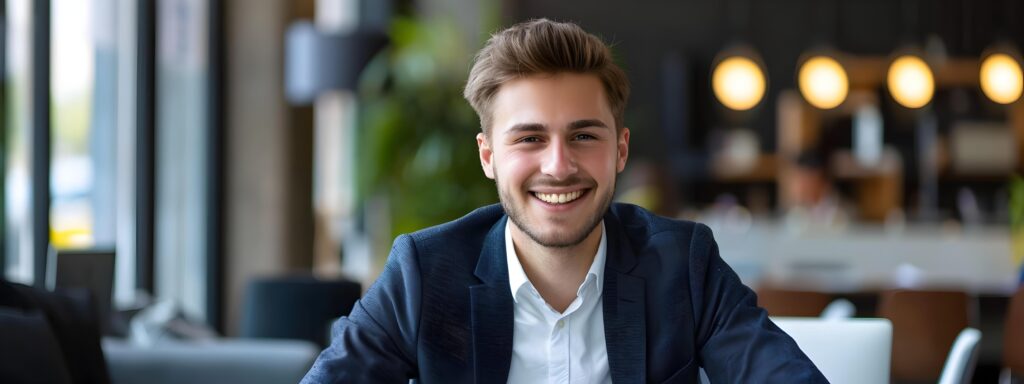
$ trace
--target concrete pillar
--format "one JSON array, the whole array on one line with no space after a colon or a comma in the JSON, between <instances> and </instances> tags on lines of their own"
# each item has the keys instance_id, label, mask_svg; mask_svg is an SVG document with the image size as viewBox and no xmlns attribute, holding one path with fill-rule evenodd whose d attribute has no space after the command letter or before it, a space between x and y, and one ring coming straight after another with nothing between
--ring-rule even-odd
<instances>
[{"instance_id":1,"label":"concrete pillar","mask_svg":"<svg viewBox=\"0 0 1024 384\"><path fill-rule=\"evenodd\" d=\"M226 63L226 142L225 181L225 297L226 333L234 336L239 330L245 288L252 278L303 271L308 272L312 265L313 243L312 188L313 117L311 107L290 107L285 100L283 87L284 31L294 19L313 19L314 0L228 0L225 5Z\"/></svg>"}]
</instances>

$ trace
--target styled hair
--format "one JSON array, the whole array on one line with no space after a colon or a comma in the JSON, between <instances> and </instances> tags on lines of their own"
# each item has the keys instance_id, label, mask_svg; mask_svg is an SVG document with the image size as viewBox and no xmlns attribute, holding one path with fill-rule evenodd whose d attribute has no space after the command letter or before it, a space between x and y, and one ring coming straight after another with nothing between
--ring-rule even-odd
<instances>
[{"instance_id":1,"label":"styled hair","mask_svg":"<svg viewBox=\"0 0 1024 384\"><path fill-rule=\"evenodd\" d=\"M493 35L476 56L463 95L479 116L483 133L490 134L493 101L500 88L504 83L527 76L542 74L575 73L596 75L601 81L618 130L624 126L623 116L630 89L627 77L622 69L615 64L609 47L599 38L585 31L577 25L569 22L556 22L546 19L536 19L514 25Z\"/></svg>"}]
</instances>

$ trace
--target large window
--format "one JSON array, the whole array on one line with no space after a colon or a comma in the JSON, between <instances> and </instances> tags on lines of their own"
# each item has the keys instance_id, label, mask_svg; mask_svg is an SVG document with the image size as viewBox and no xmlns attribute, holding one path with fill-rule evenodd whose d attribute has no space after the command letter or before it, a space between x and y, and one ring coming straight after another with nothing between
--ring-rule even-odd
<instances>
[{"instance_id":1,"label":"large window","mask_svg":"<svg viewBox=\"0 0 1024 384\"><path fill-rule=\"evenodd\" d=\"M115 0L51 0L51 98L52 102L50 243L56 248L113 248L115 241L115 197L117 153L116 146L117 59L116 55L117 17Z\"/></svg>"},{"instance_id":2,"label":"large window","mask_svg":"<svg viewBox=\"0 0 1024 384\"><path fill-rule=\"evenodd\" d=\"M219 15L218 0L0 0L5 7L0 21L6 25L2 52L6 87L3 105L4 133L0 155L2 182L3 271L7 279L38 285L47 249L99 248L116 250L115 301L122 304L134 301L136 289L151 290L158 299L171 300L192 319L217 322L217 286L210 287L219 270L216 260L218 216L215 197L220 194L217 184L219 125L213 118L219 98L213 82L209 54L211 11ZM49 99L48 114L32 102ZM49 203L33 207L33 201Z\"/></svg>"},{"instance_id":3,"label":"large window","mask_svg":"<svg viewBox=\"0 0 1024 384\"><path fill-rule=\"evenodd\" d=\"M207 262L207 217L212 212L207 203L207 178L211 165L208 157L208 112L207 83L208 79L207 36L207 0L159 0L157 9L156 114L156 209L155 246L156 294L161 298L175 300L186 314L198 320L207 320Z\"/></svg>"},{"instance_id":4,"label":"large window","mask_svg":"<svg viewBox=\"0 0 1024 384\"><path fill-rule=\"evenodd\" d=\"M5 133L6 145L4 152L6 163L4 182L5 210L6 269L7 279L23 283L32 283L33 275L32 229L30 176L31 172L31 134L32 130L31 111L31 53L32 32L31 27L31 0L6 0L7 33L5 45L7 70L6 77Z\"/></svg>"},{"instance_id":5,"label":"large window","mask_svg":"<svg viewBox=\"0 0 1024 384\"><path fill-rule=\"evenodd\" d=\"M50 222L49 243L56 248L114 248L116 223L117 123L117 39L116 0L52 0L50 6L50 90L32 83L33 70L37 67L32 61L34 38L32 34L33 2L28 0L7 0L6 80L6 165L4 181L7 278L16 281L33 284L33 268L37 255L33 250L32 172L33 92L49 92L51 121L50 196Z\"/></svg>"}]
</instances>

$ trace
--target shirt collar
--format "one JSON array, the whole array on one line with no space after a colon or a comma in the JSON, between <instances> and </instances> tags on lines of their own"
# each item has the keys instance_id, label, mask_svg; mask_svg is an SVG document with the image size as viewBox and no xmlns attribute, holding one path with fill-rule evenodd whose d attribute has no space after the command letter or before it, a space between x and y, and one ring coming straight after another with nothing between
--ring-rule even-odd
<instances>
[{"instance_id":1,"label":"shirt collar","mask_svg":"<svg viewBox=\"0 0 1024 384\"><path fill-rule=\"evenodd\" d=\"M522 287L530 282L526 274L516 253L511 234L511 220L507 220L504 233L505 240L506 256L508 266L510 287L512 296L515 302L518 303L517 293ZM589 281L593 281L597 292L601 292L607 250L606 241L606 229L602 222L601 229L602 227L601 239L596 254L585 279L577 293L581 296L583 288Z\"/></svg>"}]
</instances>

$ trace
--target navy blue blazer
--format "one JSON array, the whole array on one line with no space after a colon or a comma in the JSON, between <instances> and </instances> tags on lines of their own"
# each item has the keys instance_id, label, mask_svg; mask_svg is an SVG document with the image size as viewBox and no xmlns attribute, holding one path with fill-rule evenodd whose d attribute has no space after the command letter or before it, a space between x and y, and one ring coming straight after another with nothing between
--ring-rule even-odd
<instances>
[{"instance_id":1,"label":"navy blue blazer","mask_svg":"<svg viewBox=\"0 0 1024 384\"><path fill-rule=\"evenodd\" d=\"M703 367L713 383L823 383L828 382L788 335L775 326L756 304L756 296L721 258L709 228L701 224L667 219L632 205L614 204L604 216L607 238L607 258L602 296L609 369L614 383L670 382L675 383L697 382L698 367ZM334 323L331 345L321 353L302 383L407 383L411 377L425 383L498 383L507 381L513 345L513 299L510 291L503 232L507 218L499 204L480 208L454 221L397 238L381 275L349 315Z\"/></svg>"}]
</instances>

